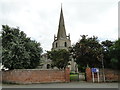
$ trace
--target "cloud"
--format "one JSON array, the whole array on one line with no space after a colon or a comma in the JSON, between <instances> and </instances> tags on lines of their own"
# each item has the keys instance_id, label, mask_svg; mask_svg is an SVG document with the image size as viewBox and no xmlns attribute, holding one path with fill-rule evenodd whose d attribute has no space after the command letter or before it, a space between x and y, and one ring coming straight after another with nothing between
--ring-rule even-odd
<instances>
[{"instance_id":1,"label":"cloud","mask_svg":"<svg viewBox=\"0 0 120 90\"><path fill-rule=\"evenodd\" d=\"M118 16L117 6L118 0L0 0L0 25L5 24L7 24L12 27L16 27L16 26L20 27L20 30L24 31L27 35L29 37L32 39L36 40L41 43L41 47L42 46L44 50L50 50L52 47L52 43L54 38L54 34L57 34L58 27L60 14L61 4L62 2L63 4L63 11L65 22L65 23L67 34L70 33L72 43L74 43L78 41L80 37L80 35L86 34L90 36L95 35L99 37L99 39L104 40L108 39L112 40L116 40L118 36L117 37L118 33L117 28L118 28L117 24Z\"/></svg>"},{"instance_id":2,"label":"cloud","mask_svg":"<svg viewBox=\"0 0 120 90\"><path fill-rule=\"evenodd\" d=\"M67 19L73 19L70 21L71 20L66 21L68 22L66 23L71 25L65 25L70 27L67 28L69 29L72 36L70 37L72 37L72 41L74 41L73 43L77 41L78 39L75 38L80 38L80 35L85 34L89 35L90 36L94 35L98 36L101 40L110 39L108 40L113 40L117 39L118 35L118 25L117 27L118 19L118 13L117 8L118 10L117 3L118 2L110 3L111 2L107 3L103 2L99 3L99 5L94 2L95 5L93 6L92 7L93 3L89 5L84 3L86 5L83 5L82 9L80 8L75 9L74 13L73 14L75 15L72 15L72 11L70 15L69 13L69 18ZM84 6L88 6L91 8L89 9ZM77 10L78 9L80 10ZM69 23L70 22L72 23Z\"/></svg>"}]
</instances>

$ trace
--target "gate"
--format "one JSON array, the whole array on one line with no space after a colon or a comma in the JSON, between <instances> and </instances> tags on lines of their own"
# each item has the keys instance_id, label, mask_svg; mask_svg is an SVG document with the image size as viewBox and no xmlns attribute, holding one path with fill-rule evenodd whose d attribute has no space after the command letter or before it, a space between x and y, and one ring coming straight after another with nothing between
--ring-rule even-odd
<instances>
[{"instance_id":1,"label":"gate","mask_svg":"<svg viewBox=\"0 0 120 90\"><path fill-rule=\"evenodd\" d=\"M70 79L71 83L73 81L85 81L85 73L70 73Z\"/></svg>"},{"instance_id":2,"label":"gate","mask_svg":"<svg viewBox=\"0 0 120 90\"><path fill-rule=\"evenodd\" d=\"M85 81L86 80L85 77L85 73L79 73L79 81Z\"/></svg>"}]
</instances>

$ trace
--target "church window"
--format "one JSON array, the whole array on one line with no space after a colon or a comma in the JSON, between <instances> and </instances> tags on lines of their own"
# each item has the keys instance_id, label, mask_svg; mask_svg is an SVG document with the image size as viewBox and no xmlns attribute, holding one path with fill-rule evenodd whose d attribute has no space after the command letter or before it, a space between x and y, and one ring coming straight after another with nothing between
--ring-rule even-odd
<instances>
[{"instance_id":1,"label":"church window","mask_svg":"<svg viewBox=\"0 0 120 90\"><path fill-rule=\"evenodd\" d=\"M47 64L47 69L50 69L50 64Z\"/></svg>"},{"instance_id":2,"label":"church window","mask_svg":"<svg viewBox=\"0 0 120 90\"><path fill-rule=\"evenodd\" d=\"M56 44L56 49L57 47L57 42Z\"/></svg>"},{"instance_id":3,"label":"church window","mask_svg":"<svg viewBox=\"0 0 120 90\"><path fill-rule=\"evenodd\" d=\"M65 41L64 46L67 47L67 43Z\"/></svg>"}]
</instances>

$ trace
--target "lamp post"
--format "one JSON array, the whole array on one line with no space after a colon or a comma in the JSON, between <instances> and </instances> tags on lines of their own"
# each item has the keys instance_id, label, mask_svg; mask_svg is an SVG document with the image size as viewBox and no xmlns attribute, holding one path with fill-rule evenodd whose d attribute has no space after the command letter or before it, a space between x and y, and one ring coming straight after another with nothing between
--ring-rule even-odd
<instances>
[{"instance_id":1,"label":"lamp post","mask_svg":"<svg viewBox=\"0 0 120 90\"><path fill-rule=\"evenodd\" d=\"M104 67L103 55L104 54L101 54L102 66L102 68L103 80L105 83L105 78Z\"/></svg>"}]
</instances>

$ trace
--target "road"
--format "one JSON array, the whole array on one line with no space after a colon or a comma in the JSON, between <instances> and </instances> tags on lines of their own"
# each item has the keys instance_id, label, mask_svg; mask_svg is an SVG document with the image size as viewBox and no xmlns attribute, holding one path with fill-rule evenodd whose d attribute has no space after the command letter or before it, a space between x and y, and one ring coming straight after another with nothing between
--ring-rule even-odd
<instances>
[{"instance_id":1,"label":"road","mask_svg":"<svg viewBox=\"0 0 120 90\"><path fill-rule=\"evenodd\" d=\"M2 84L2 88L118 88L118 83L92 83L86 82L82 81L84 82L77 82L63 83L54 83L40 84L36 84L24 85L20 85L6 84Z\"/></svg>"}]
</instances>

